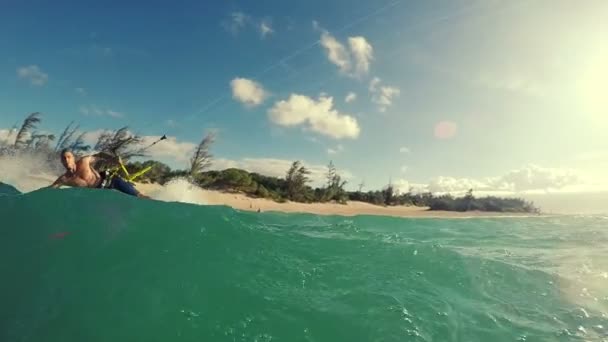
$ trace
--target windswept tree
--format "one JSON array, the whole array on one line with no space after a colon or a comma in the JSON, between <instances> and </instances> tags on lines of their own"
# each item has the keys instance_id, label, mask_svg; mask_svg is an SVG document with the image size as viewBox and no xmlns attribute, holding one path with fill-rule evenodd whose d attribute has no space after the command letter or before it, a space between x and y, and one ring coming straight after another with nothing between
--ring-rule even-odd
<instances>
[{"instance_id":1,"label":"windswept tree","mask_svg":"<svg viewBox=\"0 0 608 342\"><path fill-rule=\"evenodd\" d=\"M307 196L306 191L306 185L310 180L309 176L311 172L307 168L302 165L300 161L294 161L292 165L288 171L285 178L286 184L286 190L287 196L290 200L295 201L302 201L306 200Z\"/></svg>"},{"instance_id":2,"label":"windswept tree","mask_svg":"<svg viewBox=\"0 0 608 342\"><path fill-rule=\"evenodd\" d=\"M358 186L358 192L361 193L363 188L365 185L365 183L363 179L360 184Z\"/></svg>"},{"instance_id":3,"label":"windswept tree","mask_svg":"<svg viewBox=\"0 0 608 342\"><path fill-rule=\"evenodd\" d=\"M395 190L394 186L390 180L389 183L382 191L382 196L384 201L383 201L385 205L389 205L393 204L395 197Z\"/></svg>"},{"instance_id":4,"label":"windswept tree","mask_svg":"<svg viewBox=\"0 0 608 342\"><path fill-rule=\"evenodd\" d=\"M347 182L342 180L340 175L338 174L332 160L328 166L328 171L326 176L327 182L326 188L324 189L324 193L323 200L328 201L335 200L341 203L345 203L347 198L344 188Z\"/></svg>"},{"instance_id":5,"label":"windswept tree","mask_svg":"<svg viewBox=\"0 0 608 342\"><path fill-rule=\"evenodd\" d=\"M142 138L139 136L128 131L128 127L126 126L114 131L106 131L100 135L94 149L101 152L106 152L116 156L120 156L122 159L126 160L133 157L138 157L145 156L144 150L141 146Z\"/></svg>"},{"instance_id":6,"label":"windswept tree","mask_svg":"<svg viewBox=\"0 0 608 342\"><path fill-rule=\"evenodd\" d=\"M71 143L64 147L61 148L63 148L67 147L73 151L81 151L85 152L90 150L91 146L85 144L84 137L86 134L86 132L83 132Z\"/></svg>"},{"instance_id":7,"label":"windswept tree","mask_svg":"<svg viewBox=\"0 0 608 342\"><path fill-rule=\"evenodd\" d=\"M55 148L55 151L58 151L62 149L66 148L71 145L70 144L74 135L78 129L79 127L78 125L72 126L74 125L74 121L72 121L64 130L57 141Z\"/></svg>"},{"instance_id":8,"label":"windswept tree","mask_svg":"<svg viewBox=\"0 0 608 342\"><path fill-rule=\"evenodd\" d=\"M465 211L471 210L472 205L475 198L473 194L473 190L472 188L468 190L463 198L464 204L463 204Z\"/></svg>"},{"instance_id":9,"label":"windswept tree","mask_svg":"<svg viewBox=\"0 0 608 342\"><path fill-rule=\"evenodd\" d=\"M215 133L212 132L207 134L199 144L195 150L190 160L190 164L189 177L195 177L200 174L207 168L211 165L212 155L210 151L211 146L215 140Z\"/></svg>"},{"instance_id":10,"label":"windswept tree","mask_svg":"<svg viewBox=\"0 0 608 342\"><path fill-rule=\"evenodd\" d=\"M327 184L327 188L331 187L332 184L336 175L336 169L332 161L331 160L328 166L328 171L326 176Z\"/></svg>"},{"instance_id":11,"label":"windswept tree","mask_svg":"<svg viewBox=\"0 0 608 342\"><path fill-rule=\"evenodd\" d=\"M51 142L55 140L55 135L53 134L38 134L34 133L31 138L28 142L27 146L30 148L32 147L37 150L42 150L51 151L51 147L50 146Z\"/></svg>"},{"instance_id":12,"label":"windswept tree","mask_svg":"<svg viewBox=\"0 0 608 342\"><path fill-rule=\"evenodd\" d=\"M39 112L34 112L29 115L24 121L22 125L17 134L14 144L16 148L23 147L27 145L29 141L28 137L32 130L36 129L37 125L41 120Z\"/></svg>"}]
</instances>

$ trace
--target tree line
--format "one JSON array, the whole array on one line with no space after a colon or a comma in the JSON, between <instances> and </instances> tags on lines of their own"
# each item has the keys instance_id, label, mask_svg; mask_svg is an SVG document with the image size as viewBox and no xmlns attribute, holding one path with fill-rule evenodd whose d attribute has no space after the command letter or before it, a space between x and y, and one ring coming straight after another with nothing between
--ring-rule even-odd
<instances>
[{"instance_id":1,"label":"tree line","mask_svg":"<svg viewBox=\"0 0 608 342\"><path fill-rule=\"evenodd\" d=\"M123 127L115 131L106 131L99 136L95 144L89 145L85 143L85 133L79 132L79 126L71 122L64 130L56 141L54 134L44 134L37 131L38 125L41 121L40 113L31 113L24 121L19 129L15 126L4 143L0 143L0 155L35 154L44 158L53 169L60 170L59 154L62 149L69 148L77 155L97 151L102 151L121 156L128 171L134 173L150 166L151 170L140 177L137 181L165 184L175 178L186 178L191 182L203 188L215 190L241 192L253 197L270 199L279 202L291 201L308 203L317 202L332 202L345 204L349 201L358 201L385 206L405 205L427 207L431 210L464 211L478 211L540 213L539 209L532 203L519 198L503 198L492 196L475 198L472 188L465 196L455 197L449 194L437 195L430 192L419 193L412 190L402 194L390 183L382 189L363 192L364 183L359 184L357 191L345 191L347 181L342 178L331 160L328 165L324 185L312 188L311 171L300 161L294 161L283 177L275 177L235 168L220 170L209 170L213 162L211 150L216 136L212 133L205 135L195 149L186 168L173 170L167 165L157 160L133 161L134 158L144 158L148 156L147 147L142 147L143 138L128 131L128 127ZM102 168L110 165L95 165Z\"/></svg>"}]
</instances>

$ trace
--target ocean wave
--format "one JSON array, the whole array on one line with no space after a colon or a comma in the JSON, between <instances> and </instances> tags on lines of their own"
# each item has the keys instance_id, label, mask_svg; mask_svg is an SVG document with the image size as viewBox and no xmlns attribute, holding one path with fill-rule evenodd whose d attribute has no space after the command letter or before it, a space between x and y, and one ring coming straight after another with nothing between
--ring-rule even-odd
<instances>
[{"instance_id":1,"label":"ocean wave","mask_svg":"<svg viewBox=\"0 0 608 342\"><path fill-rule=\"evenodd\" d=\"M123 340L178 341L203 340L226 341L513 341L598 340L606 336L608 304L606 251L607 233L606 220L590 217L543 217L508 219L443 220L364 216L351 217L245 212L223 206L180 203L171 199L172 191L180 192L189 185L179 182L167 187L166 202L142 200L115 192L86 189L42 189L22 194L0 185L1 246L0 255L2 262L0 341L42 341Z\"/></svg>"}]
</instances>

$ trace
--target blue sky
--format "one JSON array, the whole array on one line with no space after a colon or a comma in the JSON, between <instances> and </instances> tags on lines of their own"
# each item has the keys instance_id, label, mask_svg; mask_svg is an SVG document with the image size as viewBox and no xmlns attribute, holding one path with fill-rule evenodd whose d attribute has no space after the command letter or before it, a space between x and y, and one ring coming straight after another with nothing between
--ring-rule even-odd
<instances>
[{"instance_id":1,"label":"blue sky","mask_svg":"<svg viewBox=\"0 0 608 342\"><path fill-rule=\"evenodd\" d=\"M40 129L59 133L73 119L90 134L127 125L140 134L151 138L165 134L173 138L152 154L175 167L184 167L190 150L211 129L219 134L213 149L217 168L236 166L279 176L291 160L302 160L319 174L331 159L349 180L352 187L364 180L367 188L379 188L391 179L404 189L412 185L434 189L458 191L472 186L486 191L587 191L607 188L602 176L608 171L608 102L602 92L608 80L608 4L604 1L491 1L471 0L441 1L341 1L296 2L194 1L137 3L86 1L7 1L0 7L0 130L6 135L11 126L35 110L44 113Z\"/></svg>"}]
</instances>

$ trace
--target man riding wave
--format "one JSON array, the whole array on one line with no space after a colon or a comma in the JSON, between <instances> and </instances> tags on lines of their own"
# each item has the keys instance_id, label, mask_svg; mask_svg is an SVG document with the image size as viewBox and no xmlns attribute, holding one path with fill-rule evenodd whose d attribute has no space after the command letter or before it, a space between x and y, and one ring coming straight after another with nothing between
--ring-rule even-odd
<instances>
[{"instance_id":1,"label":"man riding wave","mask_svg":"<svg viewBox=\"0 0 608 342\"><path fill-rule=\"evenodd\" d=\"M61 151L61 162L67 171L48 187L57 188L63 185L75 187L100 188L104 188L115 189L130 195L142 198L150 198L137 190L132 183L118 176L111 176L109 171L99 172L92 166L99 161L122 163L120 157L104 152L99 153L82 157L76 160L76 158L70 149L65 149Z\"/></svg>"}]
</instances>

